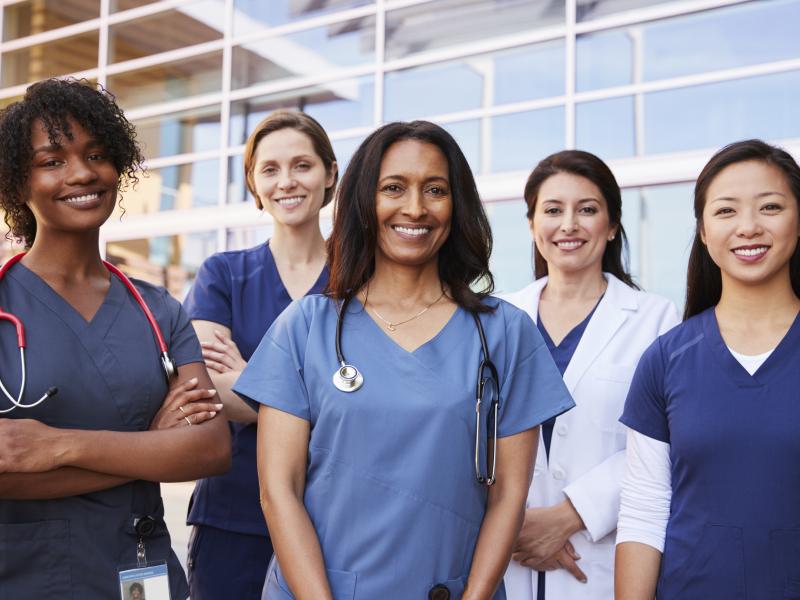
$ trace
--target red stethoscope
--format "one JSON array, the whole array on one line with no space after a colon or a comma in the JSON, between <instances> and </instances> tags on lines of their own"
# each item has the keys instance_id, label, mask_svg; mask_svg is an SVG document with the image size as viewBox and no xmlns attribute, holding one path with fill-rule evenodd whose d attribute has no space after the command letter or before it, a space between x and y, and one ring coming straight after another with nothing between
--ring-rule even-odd
<instances>
[{"instance_id":1,"label":"red stethoscope","mask_svg":"<svg viewBox=\"0 0 800 600\"><path fill-rule=\"evenodd\" d=\"M22 399L26 383L25 350L26 344L23 324L18 317L0 308L0 320L8 320L16 327L17 343L20 352L21 380L19 393L16 398L11 394L0 379L0 389L11 403L11 407L4 409L0 409L0 414L9 412L17 408L33 408L48 398L54 396L58 391L56 387L51 387L37 400L29 404L22 403ZM110 263L102 261L106 268L122 282L142 309L153 331L159 350L163 371L168 382L177 372L175 361L170 356L160 328L150 309L139 292L123 272ZM24 257L26 253L20 253L8 260L0 269L0 282L9 269Z\"/></svg>"}]
</instances>

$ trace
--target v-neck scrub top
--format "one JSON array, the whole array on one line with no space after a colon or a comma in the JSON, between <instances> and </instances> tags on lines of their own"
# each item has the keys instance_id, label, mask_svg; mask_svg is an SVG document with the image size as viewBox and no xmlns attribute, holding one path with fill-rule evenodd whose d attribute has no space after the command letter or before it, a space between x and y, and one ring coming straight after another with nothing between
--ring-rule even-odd
<instances>
[{"instance_id":1,"label":"v-neck scrub top","mask_svg":"<svg viewBox=\"0 0 800 600\"><path fill-rule=\"evenodd\" d=\"M23 403L33 403L49 386L56 386L59 394L30 409L14 409L3 418L32 418L54 427L92 430L147 431L168 390L153 333L141 307L115 275L110 277L110 288L96 315L88 322L40 277L20 263L9 270L0 286L0 306L18 316L25 326L27 379ZM173 551L163 517L164 511L158 482L134 481L113 488L77 496L45 500L0 500L0 597L12 599L76 598L83 600L107 600L120 597L118 568L136 566L137 536L132 525L135 517L152 516L155 520L155 535L145 539L147 561L167 561L172 600L183 600L189 595L185 575ZM190 323L179 303L159 287L133 280L157 320L171 354L178 366L202 361L201 349ZM4 384L13 395L20 389L19 354L13 329L6 323L0 336L0 362ZM7 407L7 401L0 398L0 406Z\"/></svg>"},{"instance_id":2,"label":"v-neck scrub top","mask_svg":"<svg viewBox=\"0 0 800 600\"><path fill-rule=\"evenodd\" d=\"M800 384L797 353L800 348L800 316L761 367L751 376L726 348L712 308L693 317L661 337L645 352L635 373L621 421L643 435L668 444L671 463L672 500L657 591L658 600L782 600L800 597Z\"/></svg>"},{"instance_id":3,"label":"v-neck scrub top","mask_svg":"<svg viewBox=\"0 0 800 600\"><path fill-rule=\"evenodd\" d=\"M268 242L249 249L214 254L204 262L183 305L191 319L212 321L228 328L244 360L248 362L266 332L276 318L292 301L280 277ZM256 461L256 424L230 423L232 442L232 466L226 474L198 480L191 502L188 518L190 524L211 526L228 531L252 535L269 536L260 506ZM320 293L327 283L328 271L325 266L309 293Z\"/></svg>"},{"instance_id":4,"label":"v-neck scrub top","mask_svg":"<svg viewBox=\"0 0 800 600\"><path fill-rule=\"evenodd\" d=\"M311 422L308 463L304 502L318 536L335 600L424 599L435 584L447 585L453 599L461 598L487 502L487 488L477 482L474 470L475 390L481 351L477 329L471 314L459 308L434 338L410 353L399 347L370 317L356 299L349 305L343 324L342 347L346 360L362 370L364 386L352 394L339 391L330 380L338 365L334 346L338 303L324 296L309 296L291 305L269 330L234 388L243 398L281 410ZM480 315L492 360L498 368L501 403L498 430L501 437L517 434L575 406L534 324L524 313L502 300L486 299L496 311ZM278 566L268 572L263 599L293 598ZM493 598L505 599L503 584Z\"/></svg>"}]
</instances>

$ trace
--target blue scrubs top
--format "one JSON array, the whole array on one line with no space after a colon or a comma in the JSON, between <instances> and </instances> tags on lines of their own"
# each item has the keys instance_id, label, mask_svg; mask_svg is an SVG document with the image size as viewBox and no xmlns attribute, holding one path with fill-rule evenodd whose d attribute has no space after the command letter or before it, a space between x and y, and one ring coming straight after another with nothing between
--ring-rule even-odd
<instances>
[{"instance_id":1,"label":"blue scrubs top","mask_svg":"<svg viewBox=\"0 0 800 600\"><path fill-rule=\"evenodd\" d=\"M673 495L657 592L658 600L767 600L800 598L800 437L800 371L797 359L800 342L800 315L772 354L752 377L727 350L712 307L658 338L643 355L634 376L621 422L648 437L670 444Z\"/></svg>"},{"instance_id":2,"label":"blue scrubs top","mask_svg":"<svg viewBox=\"0 0 800 600\"><path fill-rule=\"evenodd\" d=\"M345 358L362 371L365 385L354 393L339 392L330 379L338 366L335 343L338 303L324 296L308 296L287 309L269 331L233 389L245 399L276 408L311 422L305 504L319 538L335 600L426 598L433 585L446 585L454 598L461 598L487 502L487 488L477 482L474 470L475 386L482 349L472 315L460 308L432 339L411 353L394 343L354 299L349 306L343 324L342 345ZM524 312L499 299L486 299L497 311L481 315L492 360L499 370L500 399L499 436L509 436L531 428L575 406L535 326ZM263 598L292 598L279 566L269 570ZM493 598L505 599L502 585Z\"/></svg>"},{"instance_id":3,"label":"blue scrubs top","mask_svg":"<svg viewBox=\"0 0 800 600\"><path fill-rule=\"evenodd\" d=\"M95 430L146 431L168 392L153 332L140 306L117 278L111 275L109 293L90 323L37 275L22 264L13 265L0 285L0 306L22 319L27 336L27 379L24 403L35 401L50 385L59 388L56 396L31 409L14 409L3 418L33 418L53 427ZM156 520L155 534L145 540L148 561L167 561L172 600L187 599L188 588L182 567L173 552L163 516L163 506L158 482L135 481L106 490L51 500L22 501L0 500L0 598L79 598L83 600L106 600L119 597L118 568L136 566L137 536L132 526L135 517L150 516ZM203 360L193 328L178 302L163 289L140 281L134 281L158 322L170 352L178 366ZM19 354L12 326L0 323L0 362L4 384L15 395L20 385ZM0 397L0 407L9 407L8 401Z\"/></svg>"},{"instance_id":4,"label":"blue scrubs top","mask_svg":"<svg viewBox=\"0 0 800 600\"><path fill-rule=\"evenodd\" d=\"M204 262L191 289L183 304L191 319L212 321L228 328L244 359L248 361L271 324L292 301L281 279L268 242L252 248L214 254ZM231 422L232 450L232 466L226 474L198 480L190 505L188 520L189 524L201 524L239 533L264 536L268 534L260 504L256 463L256 425ZM328 271L325 267L309 293L320 293L327 283Z\"/></svg>"}]
</instances>

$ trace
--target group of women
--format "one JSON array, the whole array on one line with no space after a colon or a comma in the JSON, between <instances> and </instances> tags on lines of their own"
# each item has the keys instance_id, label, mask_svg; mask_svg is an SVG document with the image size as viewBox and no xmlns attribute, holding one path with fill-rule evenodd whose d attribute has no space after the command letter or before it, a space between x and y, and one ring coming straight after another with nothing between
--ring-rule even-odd
<instances>
[{"instance_id":1,"label":"group of women","mask_svg":"<svg viewBox=\"0 0 800 600\"><path fill-rule=\"evenodd\" d=\"M562 151L537 163L524 190L534 251L535 282L503 299L492 296L491 231L465 156L445 129L425 121L382 125L360 145L340 179L330 139L316 121L303 113L278 111L260 123L247 141L244 164L248 189L275 223L272 238L256 248L213 255L204 263L182 308L158 287L132 282L100 258L99 231L126 185L135 183L142 159L132 128L109 94L82 81L49 80L30 87L24 99L0 112L0 202L12 233L27 249L0 270L2 415L0 425L0 590L9 597L128 598L131 573L142 579L142 597L210 599L475 599L764 600L800 598L800 457L798 378L791 357L800 344L800 169L788 153L757 140L735 143L715 154L698 178L695 195L696 234L688 271L688 295L683 323L670 301L639 290L625 267L620 189L607 165L588 152ZM188 583L170 548L157 481L199 479L191 502ZM326 242L320 231L319 210L336 196L333 230ZM169 589L156 597L159 577Z\"/></svg>"}]
</instances>

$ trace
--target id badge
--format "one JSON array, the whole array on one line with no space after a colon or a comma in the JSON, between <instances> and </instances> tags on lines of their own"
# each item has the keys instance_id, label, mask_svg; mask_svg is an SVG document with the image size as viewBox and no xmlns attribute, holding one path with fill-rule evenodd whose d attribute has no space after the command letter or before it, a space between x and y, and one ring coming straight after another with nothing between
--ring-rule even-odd
<instances>
[{"instance_id":1,"label":"id badge","mask_svg":"<svg viewBox=\"0 0 800 600\"><path fill-rule=\"evenodd\" d=\"M167 564L163 562L144 567L137 567L125 570L119 571L119 577L121 600L171 600Z\"/></svg>"}]
</instances>

